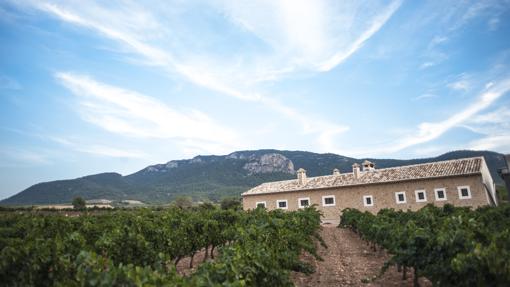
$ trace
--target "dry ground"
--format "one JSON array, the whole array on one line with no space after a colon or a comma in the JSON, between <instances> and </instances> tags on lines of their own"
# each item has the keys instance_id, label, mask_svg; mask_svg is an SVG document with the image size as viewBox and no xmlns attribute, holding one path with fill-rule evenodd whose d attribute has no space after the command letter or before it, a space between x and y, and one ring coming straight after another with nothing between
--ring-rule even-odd
<instances>
[{"instance_id":1,"label":"dry ground","mask_svg":"<svg viewBox=\"0 0 510 287\"><path fill-rule=\"evenodd\" d=\"M307 276L303 274L293 273L292 278L296 286L413 286L412 272L408 270L408 280L402 281L402 274L398 272L395 267L391 267L385 274L373 282L363 283L362 280L378 275L380 270L384 263L389 257L384 251L373 251L355 234L350 230L338 228L332 224L323 226L321 234L328 248L319 247L319 254L325 261L318 261L309 255L303 256L305 261L309 262L317 269L314 274ZM431 286L430 282L423 278L420 278L420 286Z\"/></svg>"},{"instance_id":2,"label":"dry ground","mask_svg":"<svg viewBox=\"0 0 510 287\"><path fill-rule=\"evenodd\" d=\"M321 235L328 247L327 249L319 245L319 254L325 261L320 261L316 260L310 255L304 255L303 260L312 264L315 268L316 272L308 276L300 273L292 273L292 279L296 286L324 286L328 287L347 286L364 286L368 287L379 286L413 286L413 275L411 270L408 271L408 280L402 281L402 273L399 273L395 267L391 267L386 273L379 278L369 283L363 283L362 280L372 278L378 274L384 263L389 257L384 251L380 250L375 252L355 234L351 231L346 229L337 228L335 224L326 224L322 226ZM189 268L190 257L184 258L177 264L177 271L182 275L189 275L194 272L199 265L204 261L205 252L202 250L194 256L194 268ZM430 282L424 278L419 278L420 286L431 286ZM215 250L215 257L219 254Z\"/></svg>"},{"instance_id":3,"label":"dry ground","mask_svg":"<svg viewBox=\"0 0 510 287\"><path fill-rule=\"evenodd\" d=\"M208 258L205 258L205 249L203 249L198 252L195 255L193 259L193 268L189 267L191 259L191 257L186 257L179 261L176 267L177 272L182 275L188 276L193 273L198 267L198 266L204 262L204 260L209 260L207 261L213 260L209 255ZM215 257L219 255L217 251L219 249L215 249L214 252Z\"/></svg>"}]
</instances>

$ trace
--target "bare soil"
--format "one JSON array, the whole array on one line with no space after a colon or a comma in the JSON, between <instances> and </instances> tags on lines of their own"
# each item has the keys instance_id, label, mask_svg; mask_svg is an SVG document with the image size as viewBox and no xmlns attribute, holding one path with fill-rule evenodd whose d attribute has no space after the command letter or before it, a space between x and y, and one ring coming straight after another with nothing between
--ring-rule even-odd
<instances>
[{"instance_id":1,"label":"bare soil","mask_svg":"<svg viewBox=\"0 0 510 287\"><path fill-rule=\"evenodd\" d=\"M177 272L181 275L188 276L195 272L199 265L200 265L205 261L203 260L209 261L214 260L210 257L210 253L208 257L209 258L205 258L205 249L202 249L195 254L193 258L193 266L191 269L190 266L191 257L186 257L181 259L178 263L176 267ZM219 249L214 249L214 253L215 259L218 255L217 250Z\"/></svg>"},{"instance_id":2,"label":"bare soil","mask_svg":"<svg viewBox=\"0 0 510 287\"><path fill-rule=\"evenodd\" d=\"M352 231L346 229L338 228L331 224L322 226L321 235L328 247L327 249L320 246L318 252L324 261L319 261L309 254L303 255L303 260L312 264L315 268L316 272L308 276L300 273L293 273L292 276L293 281L296 286L413 286L413 270L407 270L407 280L402 280L402 273L398 272L396 267L391 267L381 276L372 281L379 273L385 262L389 259L389 255L382 250L374 251ZM420 286L432 286L432 284L425 278L419 278Z\"/></svg>"},{"instance_id":3,"label":"bare soil","mask_svg":"<svg viewBox=\"0 0 510 287\"><path fill-rule=\"evenodd\" d=\"M407 272L407 280L402 280L402 273L397 271L397 267L391 267L381 276L377 277L384 264L390 257L384 250L373 251L358 235L347 229L337 228L335 224L326 224L322 226L321 235L325 242L328 248L324 248L318 244L318 253L322 257L323 261L316 260L313 256L306 254L302 256L303 260L312 264L315 268L315 273L308 275L300 273L292 273L292 280L296 286L324 286L328 287L347 286L363 286L367 287L382 286L413 286L413 272L411 268ZM190 257L183 258L176 266L177 272L182 275L188 276L194 272L198 266L204 262L205 252L205 248L194 255L193 262L193 268L189 268ZM421 287L432 286L431 282L424 278L419 278L419 282ZM218 256L217 249L214 256ZM210 257L206 260L212 260Z\"/></svg>"}]
</instances>

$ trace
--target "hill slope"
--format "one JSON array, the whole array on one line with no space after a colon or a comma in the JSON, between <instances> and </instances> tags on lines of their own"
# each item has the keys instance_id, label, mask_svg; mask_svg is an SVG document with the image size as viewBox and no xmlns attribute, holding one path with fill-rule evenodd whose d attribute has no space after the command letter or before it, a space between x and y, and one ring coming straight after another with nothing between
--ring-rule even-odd
<instances>
[{"instance_id":1,"label":"hill slope","mask_svg":"<svg viewBox=\"0 0 510 287\"><path fill-rule=\"evenodd\" d=\"M115 173L104 173L68 180L61 180L36 184L15 195L0 202L0 204L11 205L46 204L67 203L77 196L81 196L86 199L97 199L102 198L115 200L132 199L155 203L169 202L179 195L190 195L196 200L218 200L226 196L238 195L244 191L263 182L295 178L295 170L301 167L306 168L308 176L314 176L330 174L334 168L338 168L341 172L350 172L354 162L360 163L365 159L358 159L332 154L321 154L299 151L259 150L253 151L240 151L222 156L200 156L187 160L179 160L147 167L135 173L125 176ZM503 154L487 151L454 151L432 158L404 160L386 159L368 159L376 163L377 168L381 168L476 156L484 156L486 160L494 180L500 184L501 180L497 174L497 169L504 165Z\"/></svg>"}]
</instances>

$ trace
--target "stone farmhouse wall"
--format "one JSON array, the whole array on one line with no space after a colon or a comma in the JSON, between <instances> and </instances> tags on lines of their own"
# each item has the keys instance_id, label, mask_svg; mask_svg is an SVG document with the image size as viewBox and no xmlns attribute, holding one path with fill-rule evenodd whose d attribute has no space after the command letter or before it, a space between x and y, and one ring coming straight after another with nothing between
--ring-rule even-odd
<instances>
[{"instance_id":1,"label":"stone farmhouse wall","mask_svg":"<svg viewBox=\"0 0 510 287\"><path fill-rule=\"evenodd\" d=\"M287 211L299 209L298 200L301 198L309 198L310 204L316 204L318 209L323 212L324 220L338 220L342 210L346 208L354 208L375 213L384 208L390 208L406 210L417 210L429 203L439 206L449 203L458 206L470 206L474 208L490 204L488 194L483 184L481 174L474 175L414 180L390 183L383 183L349 186L303 191L280 192L276 193L247 195L243 196L243 206L245 210L256 208L257 202L264 202L268 211L277 208L277 200L287 200ZM461 199L459 193L459 187L469 187L470 193L470 198ZM446 200L436 200L435 189L445 188ZM335 206L324 206L323 196L335 196ZM415 190L425 190L426 200L418 203ZM396 192L405 192L405 203L397 203ZM372 196L374 206L364 206L364 196Z\"/></svg>"}]
</instances>

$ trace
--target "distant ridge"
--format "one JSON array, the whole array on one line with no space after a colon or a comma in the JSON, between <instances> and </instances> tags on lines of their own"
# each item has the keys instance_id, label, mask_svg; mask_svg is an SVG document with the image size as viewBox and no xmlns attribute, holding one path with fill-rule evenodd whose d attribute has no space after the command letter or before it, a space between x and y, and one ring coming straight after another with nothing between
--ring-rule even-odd
<instances>
[{"instance_id":1,"label":"distant ridge","mask_svg":"<svg viewBox=\"0 0 510 287\"><path fill-rule=\"evenodd\" d=\"M36 184L7 199L0 201L1 205L21 205L70 203L75 196L80 196L86 199L138 200L150 203L166 203L181 195L191 196L196 200L210 200L215 201L227 196L237 196L248 189L264 182L295 178L295 170L301 167L305 168L310 176L330 174L334 168L338 168L341 172L349 172L353 163L367 159L375 163L377 168L382 168L477 156L483 156L487 162L493 178L498 183L502 182L497 173L497 169L504 166L503 155L495 152L462 150L449 152L436 157L406 160L365 158L357 159L329 153L321 154L303 151L265 150L238 151L227 155L197 156L191 159L183 160L174 160L166 163L149 166L135 173L125 176L115 173L102 173L69 180L61 180Z\"/></svg>"}]
</instances>

